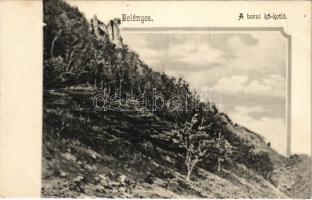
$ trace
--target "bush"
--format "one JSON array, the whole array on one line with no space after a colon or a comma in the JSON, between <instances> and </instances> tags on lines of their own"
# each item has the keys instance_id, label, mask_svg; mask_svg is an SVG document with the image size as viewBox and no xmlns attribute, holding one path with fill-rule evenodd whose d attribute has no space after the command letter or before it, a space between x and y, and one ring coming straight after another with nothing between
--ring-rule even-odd
<instances>
[{"instance_id":1,"label":"bush","mask_svg":"<svg viewBox=\"0 0 312 200\"><path fill-rule=\"evenodd\" d=\"M60 86L63 81L62 77L62 73L64 72L65 67L62 57L52 57L52 58L45 60L44 61L44 67L43 72L44 78L43 76L44 84L44 88L51 88L56 86Z\"/></svg>"},{"instance_id":2,"label":"bush","mask_svg":"<svg viewBox=\"0 0 312 200\"><path fill-rule=\"evenodd\" d=\"M266 152L262 152L262 151L258 153L252 153L248 154L246 162L247 167L252 168L266 179L268 180L271 178L273 170L274 170L274 165L270 158L268 153Z\"/></svg>"}]
</instances>

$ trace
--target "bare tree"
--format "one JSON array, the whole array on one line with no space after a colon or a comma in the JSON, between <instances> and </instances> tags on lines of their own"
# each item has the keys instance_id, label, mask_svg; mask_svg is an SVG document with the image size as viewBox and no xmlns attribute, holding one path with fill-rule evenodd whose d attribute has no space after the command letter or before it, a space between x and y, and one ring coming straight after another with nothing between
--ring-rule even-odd
<instances>
[{"instance_id":1,"label":"bare tree","mask_svg":"<svg viewBox=\"0 0 312 200\"><path fill-rule=\"evenodd\" d=\"M61 28L53 39L51 44L50 55L52 58L53 56L54 46L57 39L58 39L62 32L62 30Z\"/></svg>"},{"instance_id":2,"label":"bare tree","mask_svg":"<svg viewBox=\"0 0 312 200\"><path fill-rule=\"evenodd\" d=\"M187 122L185 123L185 127L181 130L177 132L176 138L175 142L177 142L183 146L185 148L186 152L185 162L184 162L187 168L187 173L186 180L190 180L192 172L197 164L207 157L207 154L209 150L209 148L213 142L213 140L209 139L209 135L203 131L204 127L203 126L203 120L200 121L202 122L198 122L198 114L195 114L191 121L192 122ZM199 125L197 124L200 123Z\"/></svg>"}]
</instances>

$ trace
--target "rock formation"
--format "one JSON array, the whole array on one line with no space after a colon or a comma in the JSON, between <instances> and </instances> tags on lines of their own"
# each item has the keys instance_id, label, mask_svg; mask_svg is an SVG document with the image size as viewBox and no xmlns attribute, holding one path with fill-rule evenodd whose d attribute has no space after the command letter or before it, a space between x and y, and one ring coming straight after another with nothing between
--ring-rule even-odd
<instances>
[{"instance_id":1,"label":"rock formation","mask_svg":"<svg viewBox=\"0 0 312 200\"><path fill-rule=\"evenodd\" d=\"M94 15L94 16L91 20L91 30L99 40L108 38L112 43L116 45L116 48L121 48L123 47L122 38L120 34L120 30L119 26L121 22L121 20L117 18L114 19L109 21L107 25L98 19L96 15Z\"/></svg>"}]
</instances>

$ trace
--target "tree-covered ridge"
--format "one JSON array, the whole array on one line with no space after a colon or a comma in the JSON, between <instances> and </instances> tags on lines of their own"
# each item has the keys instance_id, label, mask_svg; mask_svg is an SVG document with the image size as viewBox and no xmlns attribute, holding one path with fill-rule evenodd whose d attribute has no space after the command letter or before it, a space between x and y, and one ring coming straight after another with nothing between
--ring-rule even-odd
<instances>
[{"instance_id":1,"label":"tree-covered ridge","mask_svg":"<svg viewBox=\"0 0 312 200\"><path fill-rule=\"evenodd\" d=\"M90 25L77 8L72 8L67 4L60 0L54 1L46 0L44 6L44 20L45 24L44 31L44 88L54 88L74 85L80 83L85 83L93 85L99 89L106 88L110 94L118 94L124 97L126 92L138 96L138 95L151 96L156 92L162 95L167 99L174 94L187 98L189 102L198 102L198 98L195 93L192 93L189 88L189 84L184 80L180 78L170 77L163 73L154 71L139 59L138 55L132 51L125 45L121 48L115 48L114 44L110 42L108 38L99 41L94 34L91 34Z\"/></svg>"}]
</instances>

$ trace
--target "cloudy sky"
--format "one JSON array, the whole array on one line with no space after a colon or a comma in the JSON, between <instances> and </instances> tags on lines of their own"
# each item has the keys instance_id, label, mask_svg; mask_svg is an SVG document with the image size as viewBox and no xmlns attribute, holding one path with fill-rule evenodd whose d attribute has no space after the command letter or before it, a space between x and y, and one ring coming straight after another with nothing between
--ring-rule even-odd
<instances>
[{"instance_id":1,"label":"cloudy sky","mask_svg":"<svg viewBox=\"0 0 312 200\"><path fill-rule=\"evenodd\" d=\"M182 77L188 81L191 87L199 92L211 90L213 94L218 95L222 101L222 110L230 116L233 121L250 129L264 136L266 140L271 142L272 147L281 153L285 155L287 142L286 121L286 59L287 44L286 39L277 32L203 32L143 32L123 31L121 33L125 44L132 50L136 51L142 59L154 69L159 71L163 71L171 76ZM98 17L105 22L117 16L121 16L125 8L121 6L113 6L105 1L75 1L71 0L70 4L77 6L90 19L94 14L98 14ZM106 6L111 6L109 12L105 12Z\"/></svg>"},{"instance_id":2,"label":"cloudy sky","mask_svg":"<svg viewBox=\"0 0 312 200\"><path fill-rule=\"evenodd\" d=\"M284 154L286 153L286 104L286 41L279 33L265 32L242 33L202 32L124 32L122 34L124 41L130 48L138 53L142 59L154 69L159 71L163 71L171 76L182 77L190 83L191 87L199 92L210 91L221 98L222 104L222 110L230 116L233 121L250 129L264 136L266 140L271 142L273 148ZM216 97L216 102L220 99Z\"/></svg>"}]
</instances>

